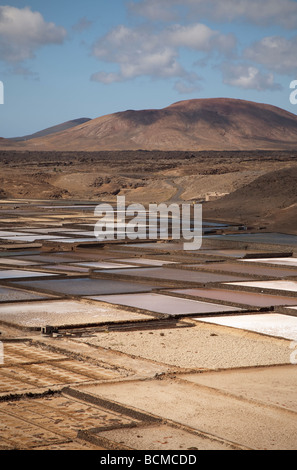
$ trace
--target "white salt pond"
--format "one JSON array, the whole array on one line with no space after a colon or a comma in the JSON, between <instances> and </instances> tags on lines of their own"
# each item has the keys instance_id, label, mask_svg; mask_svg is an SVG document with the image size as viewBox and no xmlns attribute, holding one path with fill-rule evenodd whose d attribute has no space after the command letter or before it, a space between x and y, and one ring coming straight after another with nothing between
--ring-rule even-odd
<instances>
[{"instance_id":1,"label":"white salt pond","mask_svg":"<svg viewBox=\"0 0 297 470\"><path fill-rule=\"evenodd\" d=\"M7 231L4 230L0 231L0 238L4 238L9 237L11 238L17 236L26 236L26 233L22 232L12 231Z\"/></svg>"},{"instance_id":2,"label":"white salt pond","mask_svg":"<svg viewBox=\"0 0 297 470\"><path fill-rule=\"evenodd\" d=\"M297 341L297 317L294 317L281 314L254 314L252 315L232 316L217 318L219 317L195 318L195 320L203 322L215 324L228 327L246 330L271 336L278 337L294 341Z\"/></svg>"},{"instance_id":3,"label":"white salt pond","mask_svg":"<svg viewBox=\"0 0 297 470\"><path fill-rule=\"evenodd\" d=\"M91 236L88 238L63 238L59 236L59 238L55 237L52 237L54 242L61 243L97 243L95 242L99 243L103 243L93 236L92 238Z\"/></svg>"},{"instance_id":4,"label":"white salt pond","mask_svg":"<svg viewBox=\"0 0 297 470\"><path fill-rule=\"evenodd\" d=\"M270 281L263 281L241 282L233 282L227 283L225 284L236 286L248 287L260 289L288 291L293 292L297 292L297 281L277 280L275 280Z\"/></svg>"},{"instance_id":5,"label":"white salt pond","mask_svg":"<svg viewBox=\"0 0 297 470\"><path fill-rule=\"evenodd\" d=\"M47 277L56 276L53 274L45 273L33 271L11 270L3 270L1 271L0 272L0 279L17 279L41 277Z\"/></svg>"},{"instance_id":6,"label":"white salt pond","mask_svg":"<svg viewBox=\"0 0 297 470\"><path fill-rule=\"evenodd\" d=\"M36 265L36 262L32 261L28 261L16 259L10 258L0 258L0 264L3 265L8 265L21 266L25 266Z\"/></svg>"},{"instance_id":7,"label":"white salt pond","mask_svg":"<svg viewBox=\"0 0 297 470\"><path fill-rule=\"evenodd\" d=\"M45 240L43 241L50 240L54 240L58 237L57 236L45 235L35 234L37 235L30 235L16 236L12 236L0 237L1 239L6 240L18 242L33 242L37 240Z\"/></svg>"},{"instance_id":8,"label":"white salt pond","mask_svg":"<svg viewBox=\"0 0 297 470\"><path fill-rule=\"evenodd\" d=\"M273 258L253 259L243 259L239 261L244 262L260 263L275 265L292 266L297 267L297 258L291 257L283 257L281 258Z\"/></svg>"},{"instance_id":9,"label":"white salt pond","mask_svg":"<svg viewBox=\"0 0 297 470\"><path fill-rule=\"evenodd\" d=\"M81 267L85 267L101 269L112 269L131 268L135 268L135 265L122 264L118 263L118 264L110 262L79 262L74 264Z\"/></svg>"}]
</instances>

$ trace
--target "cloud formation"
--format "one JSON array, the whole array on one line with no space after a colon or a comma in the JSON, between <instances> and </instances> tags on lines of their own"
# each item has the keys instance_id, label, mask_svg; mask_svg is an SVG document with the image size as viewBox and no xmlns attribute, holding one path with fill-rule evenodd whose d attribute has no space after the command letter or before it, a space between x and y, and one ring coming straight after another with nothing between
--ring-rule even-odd
<instances>
[{"instance_id":1,"label":"cloud formation","mask_svg":"<svg viewBox=\"0 0 297 470\"><path fill-rule=\"evenodd\" d=\"M244 89L254 89L260 91L270 90L273 91L280 90L282 87L274 81L274 75L271 73L263 73L257 68L253 66L245 64L236 64L224 63L222 67L223 77L223 82L229 85L237 87Z\"/></svg>"},{"instance_id":2,"label":"cloud formation","mask_svg":"<svg viewBox=\"0 0 297 470\"><path fill-rule=\"evenodd\" d=\"M175 79L174 90L181 94L191 93L202 90L202 78L200 74L207 67L213 66L222 73L222 83L242 89L262 91L277 91L282 89L275 76L278 74L291 75L297 71L296 53L297 47L297 36L287 39L288 31L284 35L264 37L247 46L240 43L234 33L240 38L242 22L262 27L258 29L257 38L266 27L277 26L277 31L284 29L297 29L297 0L224 0L130 0L127 6L129 12L147 21L139 26L130 27L119 25L93 44L92 55L102 63L100 71L92 75L91 80L106 84L125 81L144 76L154 79ZM237 23L228 34L228 25ZM213 28L213 21L222 24L217 28ZM249 33L249 38L254 37Z\"/></svg>"},{"instance_id":3,"label":"cloud formation","mask_svg":"<svg viewBox=\"0 0 297 470\"><path fill-rule=\"evenodd\" d=\"M288 29L297 29L297 3L293 0L212 0L161 0L143 0L139 2L133 1L129 2L129 10L135 14L154 21L170 21L175 20L180 14L180 7L187 7L187 15L192 18L207 19L219 22L243 21L259 25L266 25L277 24Z\"/></svg>"},{"instance_id":4,"label":"cloud formation","mask_svg":"<svg viewBox=\"0 0 297 470\"><path fill-rule=\"evenodd\" d=\"M34 57L36 51L39 47L51 44L62 44L67 35L66 30L62 27L57 26L51 22L46 22L43 17L39 12L34 12L28 7L21 9L10 6L0 6L0 60L12 63L17 63Z\"/></svg>"},{"instance_id":5,"label":"cloud formation","mask_svg":"<svg viewBox=\"0 0 297 470\"><path fill-rule=\"evenodd\" d=\"M183 93L195 91L200 89L200 78L195 72L186 70L181 64L179 58L179 52L181 48L208 54L216 51L222 54L228 55L232 52L236 44L234 36L230 34L224 35L202 24L198 23L185 26L177 24L172 25L158 32L153 31L149 28L131 28L121 25L115 28L103 37L99 38L92 48L92 54L99 60L117 65L120 71L109 73L102 71L92 75L91 79L107 84L128 80L142 76L149 76L153 78L174 78L179 79L174 89Z\"/></svg>"},{"instance_id":6,"label":"cloud formation","mask_svg":"<svg viewBox=\"0 0 297 470\"><path fill-rule=\"evenodd\" d=\"M272 36L270 37L265 37L261 40L253 44L244 51L244 57L257 63L263 65L269 69L278 73L287 75L292 74L297 71L297 62L296 58L297 46L297 36L289 39L279 36Z\"/></svg>"}]
</instances>

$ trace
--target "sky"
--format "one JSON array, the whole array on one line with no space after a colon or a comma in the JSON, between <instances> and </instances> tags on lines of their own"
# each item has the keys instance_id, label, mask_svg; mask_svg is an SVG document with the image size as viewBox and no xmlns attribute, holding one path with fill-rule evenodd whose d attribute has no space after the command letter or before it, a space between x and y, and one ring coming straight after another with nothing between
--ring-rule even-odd
<instances>
[{"instance_id":1,"label":"sky","mask_svg":"<svg viewBox=\"0 0 297 470\"><path fill-rule=\"evenodd\" d=\"M228 97L270 104L297 114L297 105L290 102L290 83L297 79L297 0L86 0L82 1L60 0L43 1L37 0L5 0L0 6L0 80L4 87L4 104L0 104L0 137L23 136L69 120L84 117L93 118L129 109L142 109L163 108L177 101L204 98Z\"/></svg>"}]
</instances>

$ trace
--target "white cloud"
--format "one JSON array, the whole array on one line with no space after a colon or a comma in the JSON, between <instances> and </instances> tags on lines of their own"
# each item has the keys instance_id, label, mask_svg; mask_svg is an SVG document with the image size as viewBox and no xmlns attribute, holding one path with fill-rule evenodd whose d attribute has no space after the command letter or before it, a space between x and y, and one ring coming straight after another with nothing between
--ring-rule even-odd
<instances>
[{"instance_id":1,"label":"white cloud","mask_svg":"<svg viewBox=\"0 0 297 470\"><path fill-rule=\"evenodd\" d=\"M279 36L264 37L262 40L255 43L244 51L244 57L257 63L263 65L269 69L281 74L291 74L297 71L297 62L296 58L297 48L297 36L291 39L287 39Z\"/></svg>"},{"instance_id":2,"label":"white cloud","mask_svg":"<svg viewBox=\"0 0 297 470\"><path fill-rule=\"evenodd\" d=\"M168 42L177 47L181 46L199 50L209 50L211 46L211 42L215 35L216 37L216 32L212 30L207 26L202 24L195 24L187 26L183 26L176 24L164 31L164 36L166 36Z\"/></svg>"},{"instance_id":3,"label":"white cloud","mask_svg":"<svg viewBox=\"0 0 297 470\"><path fill-rule=\"evenodd\" d=\"M39 47L50 44L62 44L66 36L66 30L62 27L57 26L51 22L46 22L43 17L39 12L32 12L29 7L20 9L10 6L0 6L0 59L12 63L20 62L33 57L35 52Z\"/></svg>"},{"instance_id":4,"label":"white cloud","mask_svg":"<svg viewBox=\"0 0 297 470\"><path fill-rule=\"evenodd\" d=\"M266 25L277 24L289 29L293 29L297 27L297 3L293 0L223 0L196 0L195 2L191 0L189 2L185 1L191 5L196 4L196 11L206 15L208 17L217 21L230 21L239 20L259 25Z\"/></svg>"},{"instance_id":5,"label":"white cloud","mask_svg":"<svg viewBox=\"0 0 297 470\"><path fill-rule=\"evenodd\" d=\"M120 74L114 73L107 73L103 71L101 72L100 72L92 74L91 79L91 81L100 82L104 84L110 84L123 81L123 79Z\"/></svg>"},{"instance_id":6,"label":"white cloud","mask_svg":"<svg viewBox=\"0 0 297 470\"><path fill-rule=\"evenodd\" d=\"M236 44L236 38L231 34L225 35L218 32L201 23L185 26L179 25L174 25L166 30L163 35L166 41L176 47L187 47L198 51L209 52L216 49L222 52L227 53L235 48Z\"/></svg>"},{"instance_id":7,"label":"white cloud","mask_svg":"<svg viewBox=\"0 0 297 470\"><path fill-rule=\"evenodd\" d=\"M155 33L151 29L139 28L132 29L122 25L118 26L96 42L93 47L92 52L97 59L117 65L120 70L116 73L100 72L92 75L91 79L107 84L130 79L141 76L149 76L153 78L183 78L183 86L175 85L181 90L199 88L192 82L200 80L197 75L187 71L181 64L179 60L180 49L184 48L208 54L215 50L228 54L233 50L236 41L233 36L221 34L202 24L187 25L189 26L173 25Z\"/></svg>"},{"instance_id":8,"label":"white cloud","mask_svg":"<svg viewBox=\"0 0 297 470\"><path fill-rule=\"evenodd\" d=\"M93 55L100 60L118 65L120 70L118 74L105 74L100 73L95 75L100 82L103 77L103 83L110 83L113 81L125 80L144 75L150 75L156 77L169 77L180 76L184 74L183 69L177 61L177 53L174 48L160 42L157 36L148 32L138 29L130 29L124 26L118 26L104 37L98 40L93 49Z\"/></svg>"},{"instance_id":9,"label":"white cloud","mask_svg":"<svg viewBox=\"0 0 297 470\"><path fill-rule=\"evenodd\" d=\"M282 89L280 85L274 82L274 75L271 73L266 74L262 73L259 69L253 66L245 64L230 64L224 63L222 67L223 76L223 80L226 84L237 87L245 89L254 89L260 91L271 90L273 91Z\"/></svg>"},{"instance_id":10,"label":"white cloud","mask_svg":"<svg viewBox=\"0 0 297 470\"><path fill-rule=\"evenodd\" d=\"M172 20L179 10L179 16L182 8L187 10L188 17L201 20L206 18L220 22L228 22L238 20L253 23L259 25L266 25L277 24L285 28L292 29L296 29L297 25L297 3L293 0L200 0L161 0L143 0L139 2L130 2L129 7L130 11L134 13L155 21L157 20L166 21Z\"/></svg>"}]
</instances>

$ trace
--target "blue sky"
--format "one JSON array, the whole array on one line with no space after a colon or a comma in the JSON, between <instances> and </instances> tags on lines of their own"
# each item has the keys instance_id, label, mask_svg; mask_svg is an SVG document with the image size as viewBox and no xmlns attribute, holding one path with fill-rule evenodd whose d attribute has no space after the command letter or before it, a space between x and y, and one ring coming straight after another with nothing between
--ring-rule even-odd
<instances>
[{"instance_id":1,"label":"blue sky","mask_svg":"<svg viewBox=\"0 0 297 470\"><path fill-rule=\"evenodd\" d=\"M297 114L297 105L290 104L290 82L297 79L297 0L108 0L60 1L17 0L4 2L0 7L0 79L4 84L4 104L0 105L1 137L21 136L72 119L83 117L92 118L127 109L163 108L177 101L197 98L230 97L272 104Z\"/></svg>"}]
</instances>

